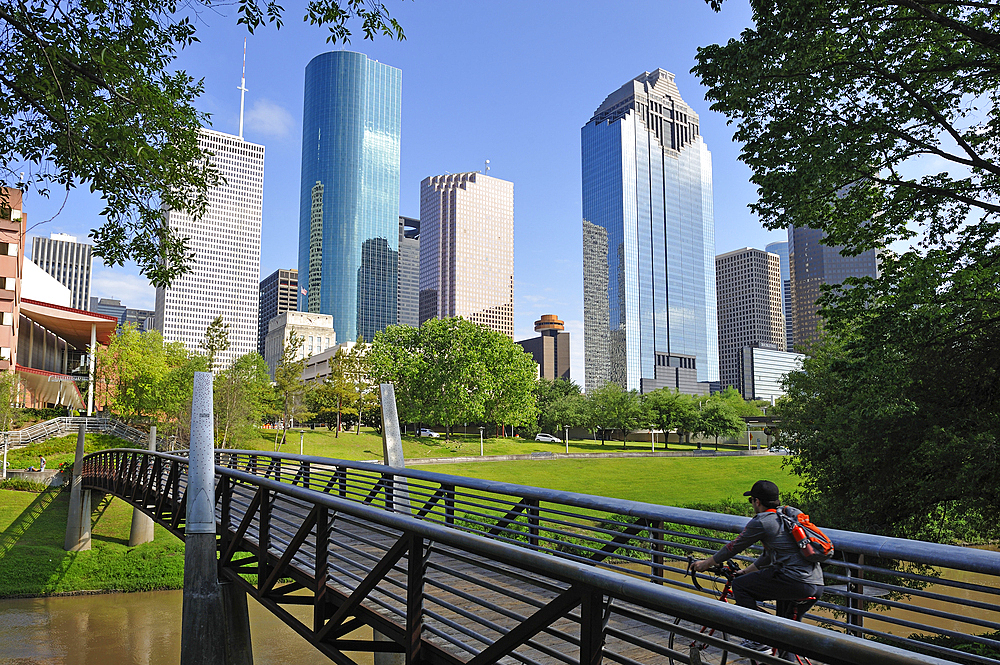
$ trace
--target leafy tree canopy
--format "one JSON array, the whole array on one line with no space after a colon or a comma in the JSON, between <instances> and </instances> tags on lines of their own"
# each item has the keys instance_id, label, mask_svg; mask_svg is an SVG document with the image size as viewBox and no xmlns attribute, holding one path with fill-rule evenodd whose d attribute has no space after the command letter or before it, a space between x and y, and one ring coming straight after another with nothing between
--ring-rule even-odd
<instances>
[{"instance_id":1,"label":"leafy tree canopy","mask_svg":"<svg viewBox=\"0 0 1000 665\"><path fill-rule=\"evenodd\" d=\"M133 259L154 285L161 286L187 271L191 252L185 240L164 227L161 209L185 209L198 217L206 211L207 189L220 181L197 142L197 132L209 119L193 105L203 88L200 80L172 67L179 51L197 41L195 24L197 13L221 6L212 0L178 3L174 0L90 0L84 3L61 0L0 1L0 141L0 184L50 194L53 189L69 190L81 184L102 195L104 224L91 232L96 252L110 267ZM328 42L348 43L357 22L366 40L381 35L403 40L403 30L381 2L364 0L309 0L304 20L329 29ZM268 23L281 27L284 11L275 1L237 0L238 21L252 31Z\"/></svg>"}]
</instances>

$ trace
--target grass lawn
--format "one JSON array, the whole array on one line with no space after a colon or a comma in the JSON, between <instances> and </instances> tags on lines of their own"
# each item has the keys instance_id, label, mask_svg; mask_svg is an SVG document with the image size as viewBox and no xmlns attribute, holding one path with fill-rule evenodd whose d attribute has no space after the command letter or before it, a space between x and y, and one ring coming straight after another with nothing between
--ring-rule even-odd
<instances>
[{"instance_id":1,"label":"grass lawn","mask_svg":"<svg viewBox=\"0 0 1000 665\"><path fill-rule=\"evenodd\" d=\"M32 596L83 591L138 591L181 588L183 583L183 543L157 524L154 541L134 548L127 548L132 508L120 500L107 498L93 506L92 550L70 554L62 549L66 527L69 491L50 490L41 494L0 490L0 596Z\"/></svg>"},{"instance_id":2,"label":"grass lawn","mask_svg":"<svg viewBox=\"0 0 1000 665\"><path fill-rule=\"evenodd\" d=\"M418 469L450 474L664 505L685 506L696 504L715 504L731 499L744 502L743 494L758 479L768 479L776 482L783 492L793 490L799 486L799 479L781 468L782 457L778 456L692 458L688 457L543 460L439 465L421 465Z\"/></svg>"},{"instance_id":3,"label":"grass lawn","mask_svg":"<svg viewBox=\"0 0 1000 665\"><path fill-rule=\"evenodd\" d=\"M341 432L338 436L324 427L315 429L294 429L288 431L286 443L280 449L286 453L299 453L300 432L304 432L303 443L304 454L350 460L363 460L382 459L382 436L369 428L362 428L361 433ZM443 434L438 438L403 435L404 458L411 459L480 456L480 442L478 429L470 426L468 435L460 431L447 441ZM508 437L485 439L483 445L485 455L529 454L535 452L565 453L565 444L543 442ZM617 452L622 451L644 452L650 450L649 442L629 442L623 447L622 441L609 441L604 445L592 439L578 439L569 441L569 453ZM261 429L258 437L242 445L243 448L274 451L276 434L280 439L280 430ZM692 450L698 446L671 443L668 450ZM743 450L745 446L719 445L720 450ZM665 450L662 442L656 444L656 451ZM704 448L714 449L714 444L705 443Z\"/></svg>"}]
</instances>

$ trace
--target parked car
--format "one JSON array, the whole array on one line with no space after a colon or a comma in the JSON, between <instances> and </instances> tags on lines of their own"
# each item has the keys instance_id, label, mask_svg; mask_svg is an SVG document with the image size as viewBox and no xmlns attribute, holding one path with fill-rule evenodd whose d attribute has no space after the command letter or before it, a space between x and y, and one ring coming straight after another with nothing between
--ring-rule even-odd
<instances>
[{"instance_id":1,"label":"parked car","mask_svg":"<svg viewBox=\"0 0 1000 665\"><path fill-rule=\"evenodd\" d=\"M552 442L559 443L563 441L555 436L550 434L544 433L540 433L535 436L535 441L544 442Z\"/></svg>"},{"instance_id":2,"label":"parked car","mask_svg":"<svg viewBox=\"0 0 1000 665\"><path fill-rule=\"evenodd\" d=\"M419 436L424 437L429 437L436 438L440 437L440 434L430 429L423 428L419 430Z\"/></svg>"}]
</instances>

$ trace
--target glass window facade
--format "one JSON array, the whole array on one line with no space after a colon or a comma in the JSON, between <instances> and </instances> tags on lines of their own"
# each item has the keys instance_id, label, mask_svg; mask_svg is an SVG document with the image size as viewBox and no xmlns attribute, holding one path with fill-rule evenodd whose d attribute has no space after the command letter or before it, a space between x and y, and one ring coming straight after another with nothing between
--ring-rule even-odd
<instances>
[{"instance_id":1,"label":"glass window facade","mask_svg":"<svg viewBox=\"0 0 1000 665\"><path fill-rule=\"evenodd\" d=\"M645 390L657 388L656 354L695 356L698 381L719 381L711 156L699 134L697 116L681 99L672 74L661 69L638 77L610 95L582 129L585 344L586 387L589 392L612 380L628 389Z\"/></svg>"},{"instance_id":2,"label":"glass window facade","mask_svg":"<svg viewBox=\"0 0 1000 665\"><path fill-rule=\"evenodd\" d=\"M299 273L308 276L307 294L299 294L299 310L332 315L338 339L351 342L360 336L370 341L376 332L397 322L397 303L399 176L401 93L401 71L355 52L337 51L317 55L306 68L305 81L300 202Z\"/></svg>"}]
</instances>

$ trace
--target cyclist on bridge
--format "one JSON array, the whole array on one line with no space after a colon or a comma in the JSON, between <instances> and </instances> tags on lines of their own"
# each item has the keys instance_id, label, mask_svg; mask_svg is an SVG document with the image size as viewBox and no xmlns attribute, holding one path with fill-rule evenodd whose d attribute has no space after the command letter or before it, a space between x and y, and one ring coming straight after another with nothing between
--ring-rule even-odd
<instances>
[{"instance_id":1,"label":"cyclist on bridge","mask_svg":"<svg viewBox=\"0 0 1000 665\"><path fill-rule=\"evenodd\" d=\"M693 562L692 569L701 572L721 564L756 543L761 542L765 550L753 564L737 572L731 588L736 605L756 610L758 600L794 600L810 597L818 597L822 592L824 580L820 564L807 561L801 554L793 536L784 526L776 511L780 506L778 486L771 481L759 480L743 496L747 496L756 513L736 539L726 544L710 557ZM800 512L796 508L786 507L791 516Z\"/></svg>"}]
</instances>

